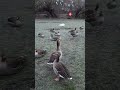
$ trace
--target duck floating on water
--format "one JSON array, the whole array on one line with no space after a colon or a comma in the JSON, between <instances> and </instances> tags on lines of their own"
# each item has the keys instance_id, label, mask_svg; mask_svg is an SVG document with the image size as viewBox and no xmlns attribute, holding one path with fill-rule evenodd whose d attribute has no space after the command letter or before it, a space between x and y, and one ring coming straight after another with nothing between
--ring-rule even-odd
<instances>
[{"instance_id":1,"label":"duck floating on water","mask_svg":"<svg viewBox=\"0 0 120 90\"><path fill-rule=\"evenodd\" d=\"M47 52L47 50L35 49L35 58L39 58L44 56Z\"/></svg>"},{"instance_id":2,"label":"duck floating on water","mask_svg":"<svg viewBox=\"0 0 120 90\"><path fill-rule=\"evenodd\" d=\"M70 30L69 32L73 37L77 37L78 35L78 30L77 32L76 27L74 30Z\"/></svg>"},{"instance_id":3,"label":"duck floating on water","mask_svg":"<svg viewBox=\"0 0 120 90\"><path fill-rule=\"evenodd\" d=\"M60 44L60 39L57 39L57 50L51 54L50 58L47 64L53 64L54 60L59 56L60 61L62 57L62 55L61 44L60 46L61 42Z\"/></svg>"},{"instance_id":4,"label":"duck floating on water","mask_svg":"<svg viewBox=\"0 0 120 90\"><path fill-rule=\"evenodd\" d=\"M70 74L68 70L63 63L59 62L59 56L56 56L58 57L54 60L53 64L53 68L54 72L56 75L55 81L59 81L60 79L60 78L72 80L72 76L71 78Z\"/></svg>"},{"instance_id":5,"label":"duck floating on water","mask_svg":"<svg viewBox=\"0 0 120 90\"><path fill-rule=\"evenodd\" d=\"M8 20L8 24L12 26L13 27L21 27L23 24L20 19L20 17L16 16L12 17L9 17Z\"/></svg>"},{"instance_id":6,"label":"duck floating on water","mask_svg":"<svg viewBox=\"0 0 120 90\"><path fill-rule=\"evenodd\" d=\"M46 36L41 33L40 34L39 32L38 37L43 38Z\"/></svg>"},{"instance_id":7,"label":"duck floating on water","mask_svg":"<svg viewBox=\"0 0 120 90\"><path fill-rule=\"evenodd\" d=\"M111 0L113 1L108 2L106 5L108 9L113 9L117 7L117 3L116 0Z\"/></svg>"},{"instance_id":8,"label":"duck floating on water","mask_svg":"<svg viewBox=\"0 0 120 90\"><path fill-rule=\"evenodd\" d=\"M0 61L0 76L10 75L18 73L18 72L24 68L24 64L26 61L26 57L24 56L16 57L12 57L8 58L3 54L1 54Z\"/></svg>"}]
</instances>

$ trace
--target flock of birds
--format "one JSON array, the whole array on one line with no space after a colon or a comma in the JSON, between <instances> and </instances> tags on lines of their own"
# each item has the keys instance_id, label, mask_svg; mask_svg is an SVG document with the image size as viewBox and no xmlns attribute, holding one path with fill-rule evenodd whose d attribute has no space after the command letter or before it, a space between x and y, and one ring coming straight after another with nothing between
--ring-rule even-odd
<instances>
[{"instance_id":1,"label":"flock of birds","mask_svg":"<svg viewBox=\"0 0 120 90\"><path fill-rule=\"evenodd\" d=\"M71 81L72 77L70 75L69 71L64 64L60 62L60 61L62 57L62 52L60 46L61 48L61 36L60 32L56 32L54 28L49 31L51 32L50 39L57 42L57 49L56 51L52 53L47 64L52 64L53 66L53 70L56 75L56 76L55 80L58 81L61 79L59 78L70 79ZM92 26L98 26L103 24L104 20L104 15L102 10L99 11L99 4L98 2L93 10L91 9L86 9L85 12L85 21L87 22ZM106 5L108 9L113 9L117 7L117 5L116 0L111 0L113 1L108 2ZM42 57L45 53L46 54L47 51L46 50L42 50L38 49L40 50L35 50L35 56L38 57L40 56L40 58L42 54ZM77 37L79 33L78 32L76 28L74 30L70 30L69 32L72 37ZM44 34L40 33L37 35L42 38L46 37L45 36ZM82 27L78 28L81 30L84 28ZM64 26L64 24L59 25L62 26Z\"/></svg>"},{"instance_id":2,"label":"flock of birds","mask_svg":"<svg viewBox=\"0 0 120 90\"><path fill-rule=\"evenodd\" d=\"M56 41L57 39L61 39L61 35L59 31L57 33L54 28L52 29L50 29L51 35L50 33L50 38L52 41ZM77 37L79 34L78 30L77 29L77 28L74 29L69 31L68 34L69 32L72 37ZM40 34L39 32L38 37L43 38L45 37L45 35L41 33ZM78 29L83 30L85 28L82 26Z\"/></svg>"},{"instance_id":3,"label":"flock of birds","mask_svg":"<svg viewBox=\"0 0 120 90\"><path fill-rule=\"evenodd\" d=\"M61 36L60 32L56 31L55 31L54 27L53 29L50 29L50 34L51 32L50 36L50 40L52 41L56 41L57 48L55 52L52 53L47 64L52 65L53 65L53 71L55 72L56 76L55 80L58 81L61 79L59 78L63 78L71 80L72 78L70 75L69 71L63 63L59 62L60 61L62 57L61 42ZM47 53L47 50L35 49L35 57L38 58L42 57L43 56ZM77 37L78 36L78 32L76 28L73 30L71 30L67 33L71 33L69 34L73 37ZM40 34L39 32L38 37L43 38L46 36L41 33ZM78 28L81 30L84 29L83 25L82 27Z\"/></svg>"},{"instance_id":4,"label":"flock of birds","mask_svg":"<svg viewBox=\"0 0 120 90\"><path fill-rule=\"evenodd\" d=\"M0 56L0 76L10 75L14 74L18 72L24 67L24 63L26 62L26 56L20 56L8 57L5 55L5 51L3 50L2 49ZM9 17L7 20L8 23L6 24L10 25L10 27L14 28L18 28L22 26L24 24L21 22L21 18L17 16L12 16L14 17Z\"/></svg>"},{"instance_id":5,"label":"flock of birds","mask_svg":"<svg viewBox=\"0 0 120 90\"><path fill-rule=\"evenodd\" d=\"M68 71L64 65L65 64L60 63L59 60L61 60L62 54L60 47L60 43L61 37L60 32L55 32L54 28L49 31L54 33L51 34L51 40L52 40L57 42L57 51L51 54L50 61L49 60L48 64L53 63L53 69L55 73L57 76L56 80L59 80L59 77L63 78L67 78L72 79L69 73L68 72ZM9 61L9 58L6 57L4 53L1 53L0 60L0 75L8 75L13 74L20 70L22 65L25 61L25 57L23 56L11 58L12 60L13 61ZM102 10L98 12L99 8L99 4L96 4L95 10L94 8L93 10L89 9L85 10L85 14L86 18L85 17L86 22L87 22L93 26L99 25L103 24L104 20L103 10L102 12ZM20 17L16 16L12 17L9 17L8 20L8 24L12 27L19 27L23 26L23 24L20 19L21 19ZM116 0L111 0L113 1L108 2L106 5L108 9L113 9L117 7L117 3ZM36 49L35 52L35 57L38 57L43 55L44 57L44 53L45 55L47 51L45 50ZM69 30L70 35L72 35L74 37L78 36L78 32L75 27L75 29L70 31ZM42 38L46 37L41 33L39 33L38 36ZM83 27L80 27L80 29L83 29ZM61 26L63 26L62 24Z\"/></svg>"}]
</instances>

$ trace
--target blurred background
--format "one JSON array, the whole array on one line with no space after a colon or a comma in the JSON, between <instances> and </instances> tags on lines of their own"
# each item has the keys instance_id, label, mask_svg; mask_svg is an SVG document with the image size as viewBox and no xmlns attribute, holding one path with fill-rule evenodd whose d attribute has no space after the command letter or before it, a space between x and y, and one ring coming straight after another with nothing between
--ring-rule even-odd
<instances>
[{"instance_id":1,"label":"blurred background","mask_svg":"<svg viewBox=\"0 0 120 90\"><path fill-rule=\"evenodd\" d=\"M35 8L36 18L69 18L67 19L74 18L84 18L85 2L85 0L48 0L50 1L46 0L35 0Z\"/></svg>"}]
</instances>

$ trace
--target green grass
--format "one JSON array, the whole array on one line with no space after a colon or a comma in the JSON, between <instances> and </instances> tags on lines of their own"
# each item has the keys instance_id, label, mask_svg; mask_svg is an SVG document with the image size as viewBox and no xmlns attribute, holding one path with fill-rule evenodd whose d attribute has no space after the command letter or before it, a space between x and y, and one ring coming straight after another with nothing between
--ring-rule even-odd
<instances>
[{"instance_id":1,"label":"green grass","mask_svg":"<svg viewBox=\"0 0 120 90\"><path fill-rule=\"evenodd\" d=\"M36 20L36 25L35 30L36 28L35 35L35 48L47 49L47 53L43 58L35 59L35 68L36 90L84 90L85 88L85 29L80 31L79 28L81 26L85 26L85 24L84 20ZM69 70L71 75L73 79L74 80L63 80L59 82L54 81L55 75L52 68L52 65L47 65L48 60L52 52L56 50L56 42L49 40L50 34L48 29L53 27L57 28L61 28L58 25L61 23L65 23L66 25L65 27L75 28L76 26L79 31L79 36L73 39L71 35L67 32L70 30L64 30L66 29L62 28L59 30L58 30L61 34L62 37L61 42L61 47L63 54L63 56L61 62L63 62ZM38 37L37 35L40 31L42 33L46 36L45 37L44 39Z\"/></svg>"}]
</instances>

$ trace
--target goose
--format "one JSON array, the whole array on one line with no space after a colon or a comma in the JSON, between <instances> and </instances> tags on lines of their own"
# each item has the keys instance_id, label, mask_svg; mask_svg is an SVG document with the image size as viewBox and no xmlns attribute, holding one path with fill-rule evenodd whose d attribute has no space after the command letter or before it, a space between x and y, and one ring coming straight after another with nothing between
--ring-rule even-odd
<instances>
[{"instance_id":1,"label":"goose","mask_svg":"<svg viewBox=\"0 0 120 90\"><path fill-rule=\"evenodd\" d=\"M15 74L21 70L23 69L25 61L26 61L26 57L25 56L15 57L11 57L7 58L4 54L1 54L0 59L0 76L10 75Z\"/></svg>"},{"instance_id":2,"label":"goose","mask_svg":"<svg viewBox=\"0 0 120 90\"><path fill-rule=\"evenodd\" d=\"M56 41L57 39L61 39L61 35L60 32L56 32L53 34L51 34L50 38L52 41Z\"/></svg>"},{"instance_id":3,"label":"goose","mask_svg":"<svg viewBox=\"0 0 120 90\"><path fill-rule=\"evenodd\" d=\"M35 49L35 58L39 58L44 56L47 52L47 50Z\"/></svg>"},{"instance_id":4,"label":"goose","mask_svg":"<svg viewBox=\"0 0 120 90\"><path fill-rule=\"evenodd\" d=\"M113 9L117 7L117 3L116 0L111 0L113 1L108 2L106 5L108 9Z\"/></svg>"},{"instance_id":5,"label":"goose","mask_svg":"<svg viewBox=\"0 0 120 90\"><path fill-rule=\"evenodd\" d=\"M77 32L76 28L73 30L71 30L69 31L72 36L74 37L78 36L78 30Z\"/></svg>"},{"instance_id":6,"label":"goose","mask_svg":"<svg viewBox=\"0 0 120 90\"><path fill-rule=\"evenodd\" d=\"M13 27L20 27L24 24L20 21L20 17L16 16L12 16L14 17L9 17L8 20L8 24L12 26Z\"/></svg>"},{"instance_id":7,"label":"goose","mask_svg":"<svg viewBox=\"0 0 120 90\"><path fill-rule=\"evenodd\" d=\"M50 32L55 33L55 29L53 28L54 29L50 29Z\"/></svg>"},{"instance_id":8,"label":"goose","mask_svg":"<svg viewBox=\"0 0 120 90\"><path fill-rule=\"evenodd\" d=\"M59 81L60 79L60 78L72 80L72 76L71 78L70 74L68 70L62 62L59 62L59 56L56 56L58 57L54 60L53 64L53 68L54 72L56 75L55 81Z\"/></svg>"},{"instance_id":9,"label":"goose","mask_svg":"<svg viewBox=\"0 0 120 90\"><path fill-rule=\"evenodd\" d=\"M41 33L40 34L39 32L38 37L44 38L46 36L44 35Z\"/></svg>"},{"instance_id":10,"label":"goose","mask_svg":"<svg viewBox=\"0 0 120 90\"><path fill-rule=\"evenodd\" d=\"M58 55L61 61L62 56L61 45L60 46L61 42L60 44L60 39L57 39L57 50L51 54L50 58L47 64L53 64L54 61L57 57Z\"/></svg>"},{"instance_id":11,"label":"goose","mask_svg":"<svg viewBox=\"0 0 120 90\"><path fill-rule=\"evenodd\" d=\"M97 2L95 9L91 10L93 9L89 9L85 10L85 21L89 23L96 20L96 15L99 8L99 4Z\"/></svg>"},{"instance_id":12,"label":"goose","mask_svg":"<svg viewBox=\"0 0 120 90\"><path fill-rule=\"evenodd\" d=\"M93 27L94 26L102 25L104 21L104 16L102 11L100 11L98 16L97 16L95 21L91 21L90 23Z\"/></svg>"}]
</instances>

